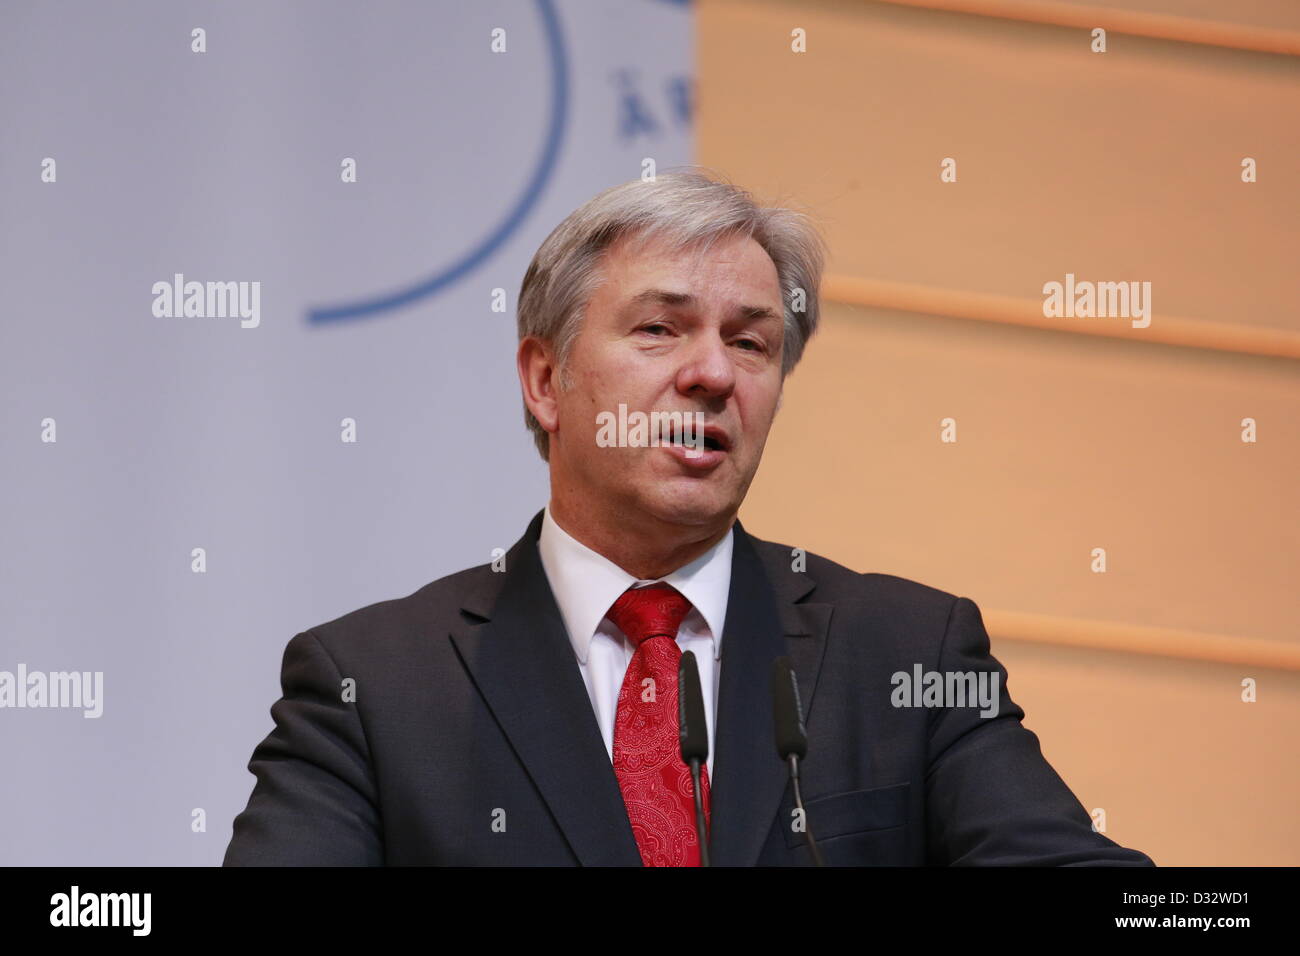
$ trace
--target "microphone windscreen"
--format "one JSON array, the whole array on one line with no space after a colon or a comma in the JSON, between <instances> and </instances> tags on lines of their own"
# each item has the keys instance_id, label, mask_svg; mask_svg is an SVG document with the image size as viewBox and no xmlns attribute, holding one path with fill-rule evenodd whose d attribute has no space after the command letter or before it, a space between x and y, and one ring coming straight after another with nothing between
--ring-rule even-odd
<instances>
[{"instance_id":1,"label":"microphone windscreen","mask_svg":"<svg viewBox=\"0 0 1300 956\"><path fill-rule=\"evenodd\" d=\"M696 658L692 651L687 651L682 654L679 665L678 684L679 731L681 754L684 762L688 763L693 759L708 761L708 732L705 717L705 710Z\"/></svg>"},{"instance_id":2,"label":"microphone windscreen","mask_svg":"<svg viewBox=\"0 0 1300 956\"><path fill-rule=\"evenodd\" d=\"M775 737L778 752L783 762L792 754L804 759L807 748L807 739L796 675L788 657L779 657L774 662L772 673L772 694Z\"/></svg>"}]
</instances>

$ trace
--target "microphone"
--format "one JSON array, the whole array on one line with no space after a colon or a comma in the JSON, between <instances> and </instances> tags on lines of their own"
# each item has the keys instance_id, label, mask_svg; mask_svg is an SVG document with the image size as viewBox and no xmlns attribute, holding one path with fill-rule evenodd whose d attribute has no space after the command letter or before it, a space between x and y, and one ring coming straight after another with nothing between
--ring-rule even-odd
<instances>
[{"instance_id":1,"label":"microphone","mask_svg":"<svg viewBox=\"0 0 1300 956\"><path fill-rule=\"evenodd\" d=\"M774 661L772 673L772 696L776 746L779 756L788 765L796 807L802 820L805 839L815 865L820 867L825 865L814 838L802 800L799 773L799 760L807 755L807 738L796 676L789 658L783 656Z\"/></svg>"},{"instance_id":2,"label":"microphone","mask_svg":"<svg viewBox=\"0 0 1300 956\"><path fill-rule=\"evenodd\" d=\"M680 658L678 676L678 690L679 743L682 759L689 766L693 784L697 838L699 843L701 867L710 867L707 821L704 812L701 785L701 767L708 757L708 732L696 658L692 651L685 651Z\"/></svg>"}]
</instances>

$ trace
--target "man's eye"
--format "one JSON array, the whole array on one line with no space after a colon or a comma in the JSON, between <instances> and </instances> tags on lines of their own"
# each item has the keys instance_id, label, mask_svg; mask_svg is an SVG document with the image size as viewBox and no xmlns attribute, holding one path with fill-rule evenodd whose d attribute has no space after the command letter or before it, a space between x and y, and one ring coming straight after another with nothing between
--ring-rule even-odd
<instances>
[{"instance_id":1,"label":"man's eye","mask_svg":"<svg viewBox=\"0 0 1300 956\"><path fill-rule=\"evenodd\" d=\"M653 329L661 329L667 331L667 326L662 323L654 323L643 327L642 327L641 331L645 331L647 332Z\"/></svg>"},{"instance_id":2,"label":"man's eye","mask_svg":"<svg viewBox=\"0 0 1300 956\"><path fill-rule=\"evenodd\" d=\"M741 339L737 341L741 344L750 346L752 351L753 350L761 351L763 347L761 343L751 339Z\"/></svg>"}]
</instances>

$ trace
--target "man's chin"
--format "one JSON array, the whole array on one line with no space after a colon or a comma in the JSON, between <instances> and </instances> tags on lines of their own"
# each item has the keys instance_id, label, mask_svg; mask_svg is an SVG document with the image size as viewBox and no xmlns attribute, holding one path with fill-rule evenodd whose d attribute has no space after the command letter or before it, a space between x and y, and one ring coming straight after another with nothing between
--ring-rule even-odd
<instances>
[{"instance_id":1,"label":"man's chin","mask_svg":"<svg viewBox=\"0 0 1300 956\"><path fill-rule=\"evenodd\" d=\"M665 522L684 526L707 527L731 516L736 509L736 504L729 495L721 493L723 489L702 487L699 479L677 478L661 483L656 494L644 501L644 510Z\"/></svg>"}]
</instances>

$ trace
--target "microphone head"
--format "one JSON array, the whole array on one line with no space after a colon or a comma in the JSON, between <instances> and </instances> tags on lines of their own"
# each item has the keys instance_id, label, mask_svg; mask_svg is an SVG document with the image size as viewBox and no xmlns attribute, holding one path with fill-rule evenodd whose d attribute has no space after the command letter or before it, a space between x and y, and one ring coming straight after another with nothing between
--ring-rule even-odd
<instances>
[{"instance_id":1,"label":"microphone head","mask_svg":"<svg viewBox=\"0 0 1300 956\"><path fill-rule=\"evenodd\" d=\"M708 756L708 732L705 717L705 710L696 657L690 650L682 654L679 664L678 685L679 738L682 760L689 764L693 758L706 763Z\"/></svg>"},{"instance_id":2,"label":"microphone head","mask_svg":"<svg viewBox=\"0 0 1300 956\"><path fill-rule=\"evenodd\" d=\"M802 759L806 756L807 740L796 674L788 657L779 657L774 662L772 673L772 692L775 739L778 753L784 762L792 754Z\"/></svg>"}]
</instances>

